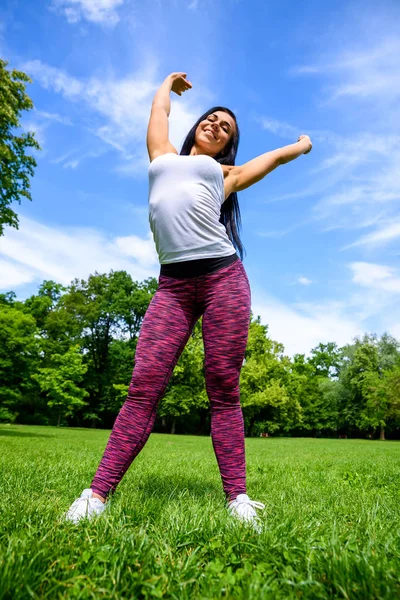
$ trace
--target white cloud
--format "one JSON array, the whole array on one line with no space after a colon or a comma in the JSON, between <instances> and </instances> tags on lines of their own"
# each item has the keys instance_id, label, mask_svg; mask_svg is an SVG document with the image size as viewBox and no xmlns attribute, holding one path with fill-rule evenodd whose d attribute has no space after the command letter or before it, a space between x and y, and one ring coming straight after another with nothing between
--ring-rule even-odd
<instances>
[{"instance_id":1,"label":"white cloud","mask_svg":"<svg viewBox=\"0 0 400 600\"><path fill-rule=\"evenodd\" d=\"M51 89L58 93L61 93L69 99L76 99L85 92L83 83L75 78L70 76L60 69L46 65L39 60L35 59L36 60L29 61L23 64L22 68L27 71L30 76L37 78L40 84L46 89Z\"/></svg>"},{"instance_id":2,"label":"white cloud","mask_svg":"<svg viewBox=\"0 0 400 600\"><path fill-rule=\"evenodd\" d=\"M260 119L262 127L266 130L285 138L294 139L300 135L299 129L285 122L279 121L275 119L264 117Z\"/></svg>"},{"instance_id":3,"label":"white cloud","mask_svg":"<svg viewBox=\"0 0 400 600\"><path fill-rule=\"evenodd\" d=\"M400 272L390 266L364 262L353 262L348 265L352 273L352 285L348 283L339 303L331 300L309 303L286 303L253 285L252 296L252 309L255 316L260 315L263 323L268 324L270 337L284 344L286 353L290 355L297 353L309 353L311 349L320 343L335 342L340 346L351 343L354 338L366 332L374 332L380 335L386 331L400 339L400 306L399 302L400 286Z\"/></svg>"},{"instance_id":4,"label":"white cloud","mask_svg":"<svg viewBox=\"0 0 400 600\"><path fill-rule=\"evenodd\" d=\"M297 222L293 225L284 229L278 230L258 231L254 232L259 236L263 238L281 238L285 236L302 226L305 223L298 221L300 222Z\"/></svg>"},{"instance_id":5,"label":"white cloud","mask_svg":"<svg viewBox=\"0 0 400 600\"><path fill-rule=\"evenodd\" d=\"M122 154L123 162L117 169L122 172L135 173L142 171L143 164L148 164L145 147L146 130L153 96L161 82L157 80L156 66L151 63L134 74L121 79L110 77L104 80L94 77L82 81L58 69L47 65L38 60L33 60L23 65L24 69L46 89L55 91L71 102L83 102L91 112L86 121L96 135L107 144ZM200 111L188 96L178 101L173 99L169 122L171 142L179 148L184 137L196 120ZM99 117L98 124L93 126L93 110ZM201 97L203 90L199 91L197 97Z\"/></svg>"},{"instance_id":6,"label":"white cloud","mask_svg":"<svg viewBox=\"0 0 400 600\"><path fill-rule=\"evenodd\" d=\"M400 75L399 68L400 42L399 38L381 31L377 39L364 39L365 31L360 35L359 42L352 40L351 47L332 47L328 53L320 53L321 58L315 64L296 68L290 72L295 75L320 75L333 78L327 90L331 102L341 97L347 96L358 97L362 99L376 99L380 102L384 99L391 101L400 96Z\"/></svg>"},{"instance_id":7,"label":"white cloud","mask_svg":"<svg viewBox=\"0 0 400 600\"><path fill-rule=\"evenodd\" d=\"M149 234L146 240L134 235L121 237L117 237L115 240L115 247L120 251L122 256L131 257L143 265L152 266L157 263L157 256L151 234Z\"/></svg>"},{"instance_id":8,"label":"white cloud","mask_svg":"<svg viewBox=\"0 0 400 600\"><path fill-rule=\"evenodd\" d=\"M8 228L0 241L1 272L0 287L7 291L14 287L32 281L40 282L44 279L52 279L65 285L69 284L75 277L86 278L95 271L106 272L113 270L126 270L134 279L141 280L158 274L158 261L151 233L144 239L136 236L111 237L98 230L80 227L65 229L51 227L20 216L20 226L18 231Z\"/></svg>"},{"instance_id":9,"label":"white cloud","mask_svg":"<svg viewBox=\"0 0 400 600\"><path fill-rule=\"evenodd\" d=\"M72 124L71 120L67 117L60 115L56 113L50 113L48 112L35 109L34 113L38 115L38 116L50 121L57 122L61 124L70 126Z\"/></svg>"},{"instance_id":10,"label":"white cloud","mask_svg":"<svg viewBox=\"0 0 400 600\"><path fill-rule=\"evenodd\" d=\"M310 285L312 282L313 281L303 276L300 276L296 281L302 285Z\"/></svg>"},{"instance_id":11,"label":"white cloud","mask_svg":"<svg viewBox=\"0 0 400 600\"><path fill-rule=\"evenodd\" d=\"M72 24L76 23L84 19L91 22L111 27L116 25L120 19L117 10L118 7L122 5L124 0L53 0L52 7L58 10L64 14L68 22Z\"/></svg>"},{"instance_id":12,"label":"white cloud","mask_svg":"<svg viewBox=\"0 0 400 600\"><path fill-rule=\"evenodd\" d=\"M0 290L11 291L15 288L23 284L29 283L34 280L34 275L30 269L27 269L11 261L4 260L0 258Z\"/></svg>"},{"instance_id":13,"label":"white cloud","mask_svg":"<svg viewBox=\"0 0 400 600\"><path fill-rule=\"evenodd\" d=\"M78 160L72 160L63 164L63 168L69 168L74 169L78 166L79 162Z\"/></svg>"},{"instance_id":14,"label":"white cloud","mask_svg":"<svg viewBox=\"0 0 400 600\"><path fill-rule=\"evenodd\" d=\"M390 224L384 227L379 228L371 233L363 236L355 242L348 247L360 246L361 245L376 246L386 244L400 237L400 220L399 222Z\"/></svg>"},{"instance_id":15,"label":"white cloud","mask_svg":"<svg viewBox=\"0 0 400 600\"><path fill-rule=\"evenodd\" d=\"M400 293L400 275L398 275L395 269L389 266L363 262L354 262L349 265L353 273L353 282L362 286L365 287L390 293Z\"/></svg>"},{"instance_id":16,"label":"white cloud","mask_svg":"<svg viewBox=\"0 0 400 600\"><path fill-rule=\"evenodd\" d=\"M255 316L260 315L262 322L268 324L268 328L270 337L284 344L286 353L290 355L297 353L307 353L321 342L326 343L334 341L340 346L350 343L355 336L362 334L363 330L362 324L351 315L346 313L346 308L344 304L327 303L319 305L315 304L305 305L288 305L258 290L253 296L252 310Z\"/></svg>"},{"instance_id":17,"label":"white cloud","mask_svg":"<svg viewBox=\"0 0 400 600\"><path fill-rule=\"evenodd\" d=\"M318 201L314 208L314 217L324 223L324 228L374 229L345 247L359 246L370 247L385 243L398 237L397 223L400 217L400 171L398 167L400 160L400 136L396 134L400 117L400 39L397 32L400 13L398 4L392 3L383 10L370 9L366 6L362 14L350 4L340 18L332 21L330 29L321 32L320 39L316 38L315 58L308 63L292 70L292 74L303 77L312 76L319 87L318 111L329 109L332 119L344 124L348 133L321 141L319 145L321 153L328 153L310 173L313 182L306 191L310 195L318 195Z\"/></svg>"}]
</instances>

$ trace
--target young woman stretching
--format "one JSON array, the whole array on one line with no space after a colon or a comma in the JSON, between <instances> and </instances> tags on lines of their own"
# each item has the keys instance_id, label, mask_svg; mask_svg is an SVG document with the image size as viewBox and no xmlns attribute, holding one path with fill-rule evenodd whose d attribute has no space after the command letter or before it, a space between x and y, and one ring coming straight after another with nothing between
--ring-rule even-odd
<instances>
[{"instance_id":1,"label":"young woman stretching","mask_svg":"<svg viewBox=\"0 0 400 600\"><path fill-rule=\"evenodd\" d=\"M312 146L309 136L300 136L297 143L263 154L241 166L234 166L240 135L235 115L227 108L215 107L204 114L188 133L179 156L168 136L168 119L170 112L170 91L180 94L192 87L185 73L173 73L166 78L154 97L147 133L147 146L151 163L149 169L149 201L150 223L161 266L158 288L148 308L141 328L136 351L134 368L127 399L116 420L103 456L92 483L72 505L66 515L66 519L76 522L85 517L90 518L104 511L107 496L114 491L132 462L145 444L153 428L158 403L162 397L177 361L185 346L197 320L202 316L206 386L211 408L211 436L229 509L233 516L258 526L255 508L263 508L262 504L250 500L246 493L246 474L243 418L239 398L239 379L246 347L250 317L250 286L242 263L243 249L239 236L240 216L237 193L259 181L278 166L309 152Z\"/></svg>"}]
</instances>

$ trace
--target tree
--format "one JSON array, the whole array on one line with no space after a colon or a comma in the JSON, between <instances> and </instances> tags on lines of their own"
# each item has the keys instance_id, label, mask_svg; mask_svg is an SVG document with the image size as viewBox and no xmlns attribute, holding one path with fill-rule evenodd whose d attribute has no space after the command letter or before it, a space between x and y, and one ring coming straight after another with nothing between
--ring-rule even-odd
<instances>
[{"instance_id":1,"label":"tree","mask_svg":"<svg viewBox=\"0 0 400 600\"><path fill-rule=\"evenodd\" d=\"M321 343L311 350L311 356L308 362L313 366L316 375L319 375L325 377L337 377L340 365L340 350L335 342L330 342L326 344Z\"/></svg>"},{"instance_id":2,"label":"tree","mask_svg":"<svg viewBox=\"0 0 400 600\"><path fill-rule=\"evenodd\" d=\"M88 392L79 386L87 369L87 365L83 364L79 346L72 346L64 355L56 354L52 356L53 367L38 368L37 373L33 374L32 378L38 382L41 389L46 395L48 399L48 406L51 408L56 408L58 416L57 425L59 427L62 416L72 416L76 410L86 404L84 398L88 396Z\"/></svg>"},{"instance_id":3,"label":"tree","mask_svg":"<svg viewBox=\"0 0 400 600\"><path fill-rule=\"evenodd\" d=\"M247 432L255 434L265 431L272 433L279 431L287 431L301 420L301 407L296 397L289 394L286 385L289 360L283 354L284 346L268 337L268 327L261 324L260 317L251 320L244 364L241 374L241 400Z\"/></svg>"},{"instance_id":4,"label":"tree","mask_svg":"<svg viewBox=\"0 0 400 600\"><path fill-rule=\"evenodd\" d=\"M7 71L7 62L0 59L0 235L3 235L5 224L18 229L18 215L9 207L14 200L20 203L23 196L31 201L30 186L30 179L33 175L36 164L35 158L27 153L29 147L39 151L40 147L32 132L22 133L17 131L20 126L19 120L22 112L33 109L33 103L25 91L26 84L32 80L25 73L15 70Z\"/></svg>"},{"instance_id":5,"label":"tree","mask_svg":"<svg viewBox=\"0 0 400 600\"><path fill-rule=\"evenodd\" d=\"M400 345L398 341L388 333L384 333L379 340L376 341L377 348L378 352L379 367L382 371L394 368L399 362L400 358Z\"/></svg>"},{"instance_id":6,"label":"tree","mask_svg":"<svg viewBox=\"0 0 400 600\"><path fill-rule=\"evenodd\" d=\"M36 324L32 316L25 314L13 306L0 304L0 421L13 421L17 418L22 406L29 406L34 412L35 402L34 387L31 378L31 374L35 369L39 359L39 349Z\"/></svg>"},{"instance_id":7,"label":"tree","mask_svg":"<svg viewBox=\"0 0 400 600\"><path fill-rule=\"evenodd\" d=\"M360 429L366 429L371 428L379 430L380 441L385 440L385 430L388 424L391 420L398 424L400 420L400 365L388 370L386 370L381 373L373 372L369 372L364 379L364 386L363 390L366 401L363 409L360 415Z\"/></svg>"},{"instance_id":8,"label":"tree","mask_svg":"<svg viewBox=\"0 0 400 600\"><path fill-rule=\"evenodd\" d=\"M160 403L159 414L164 421L164 428L166 425L166 417L172 419L171 428L171 433L175 433L176 424L176 420L183 417L187 418L190 413L194 413L208 408L208 400L205 387L204 370L204 351L201 326L201 319L196 324L186 346L181 355L175 368L165 393Z\"/></svg>"},{"instance_id":9,"label":"tree","mask_svg":"<svg viewBox=\"0 0 400 600\"><path fill-rule=\"evenodd\" d=\"M133 281L130 275L124 271L112 271L108 274L98 274L90 275L87 281L75 279L60 300L58 309L52 317L52 322L63 312L62 323L68 318L72 325L76 339L81 344L88 369L85 379L85 387L89 392L89 410L93 425L93 417L106 409L110 412L115 411L115 389L112 384L124 384L125 373L132 370L133 357L136 341L145 312L156 288L156 279L150 278L141 283ZM130 358L126 368L115 370L115 363L112 356L121 355L121 348L116 345L117 340L130 345ZM129 379L125 382L128 386ZM124 353L126 359L128 353Z\"/></svg>"},{"instance_id":10,"label":"tree","mask_svg":"<svg viewBox=\"0 0 400 600\"><path fill-rule=\"evenodd\" d=\"M385 439L385 429L388 423L396 417L396 410L392 407L396 404L396 400L389 400L391 381L391 373L400 362L399 343L392 337L386 333L379 338L375 335L365 335L361 338L356 338L354 344L343 348L344 358L340 379L346 389L350 392L347 396L347 402L342 411L342 418L351 426L355 426L363 431L379 430L381 439Z\"/></svg>"}]
</instances>

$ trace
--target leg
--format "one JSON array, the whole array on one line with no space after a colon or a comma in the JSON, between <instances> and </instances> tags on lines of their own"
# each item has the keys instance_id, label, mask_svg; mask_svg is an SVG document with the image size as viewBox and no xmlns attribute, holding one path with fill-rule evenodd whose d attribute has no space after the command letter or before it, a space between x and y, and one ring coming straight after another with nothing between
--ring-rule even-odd
<instances>
[{"instance_id":1,"label":"leg","mask_svg":"<svg viewBox=\"0 0 400 600\"><path fill-rule=\"evenodd\" d=\"M211 435L225 493L229 500L235 499L237 495L246 493L246 472L243 417L240 405L239 379L247 342L250 317L250 306L251 300L249 283L241 261L237 261L233 265L208 276L205 288L205 308L203 318L203 334L205 353L206 386L211 405Z\"/></svg>"},{"instance_id":2,"label":"leg","mask_svg":"<svg viewBox=\"0 0 400 600\"><path fill-rule=\"evenodd\" d=\"M95 493L103 497L114 491L127 469L145 444L153 428L158 403L164 392L176 363L188 339L198 317L194 311L194 302L193 283L186 283L170 278L161 277L159 287L150 304L143 321L135 354L135 364L127 398L116 420L103 456L92 483L91 488Z\"/></svg>"}]
</instances>

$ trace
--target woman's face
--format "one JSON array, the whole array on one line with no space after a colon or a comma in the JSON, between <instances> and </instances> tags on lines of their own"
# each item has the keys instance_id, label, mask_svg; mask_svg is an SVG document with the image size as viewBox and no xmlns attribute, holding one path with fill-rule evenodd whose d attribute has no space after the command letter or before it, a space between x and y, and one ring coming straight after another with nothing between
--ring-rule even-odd
<instances>
[{"instance_id":1,"label":"woman's face","mask_svg":"<svg viewBox=\"0 0 400 600\"><path fill-rule=\"evenodd\" d=\"M221 111L217 111L210 114L205 120L201 121L197 128L195 136L195 144L206 154L213 156L219 154L231 139L236 128L235 120L228 113Z\"/></svg>"}]
</instances>

